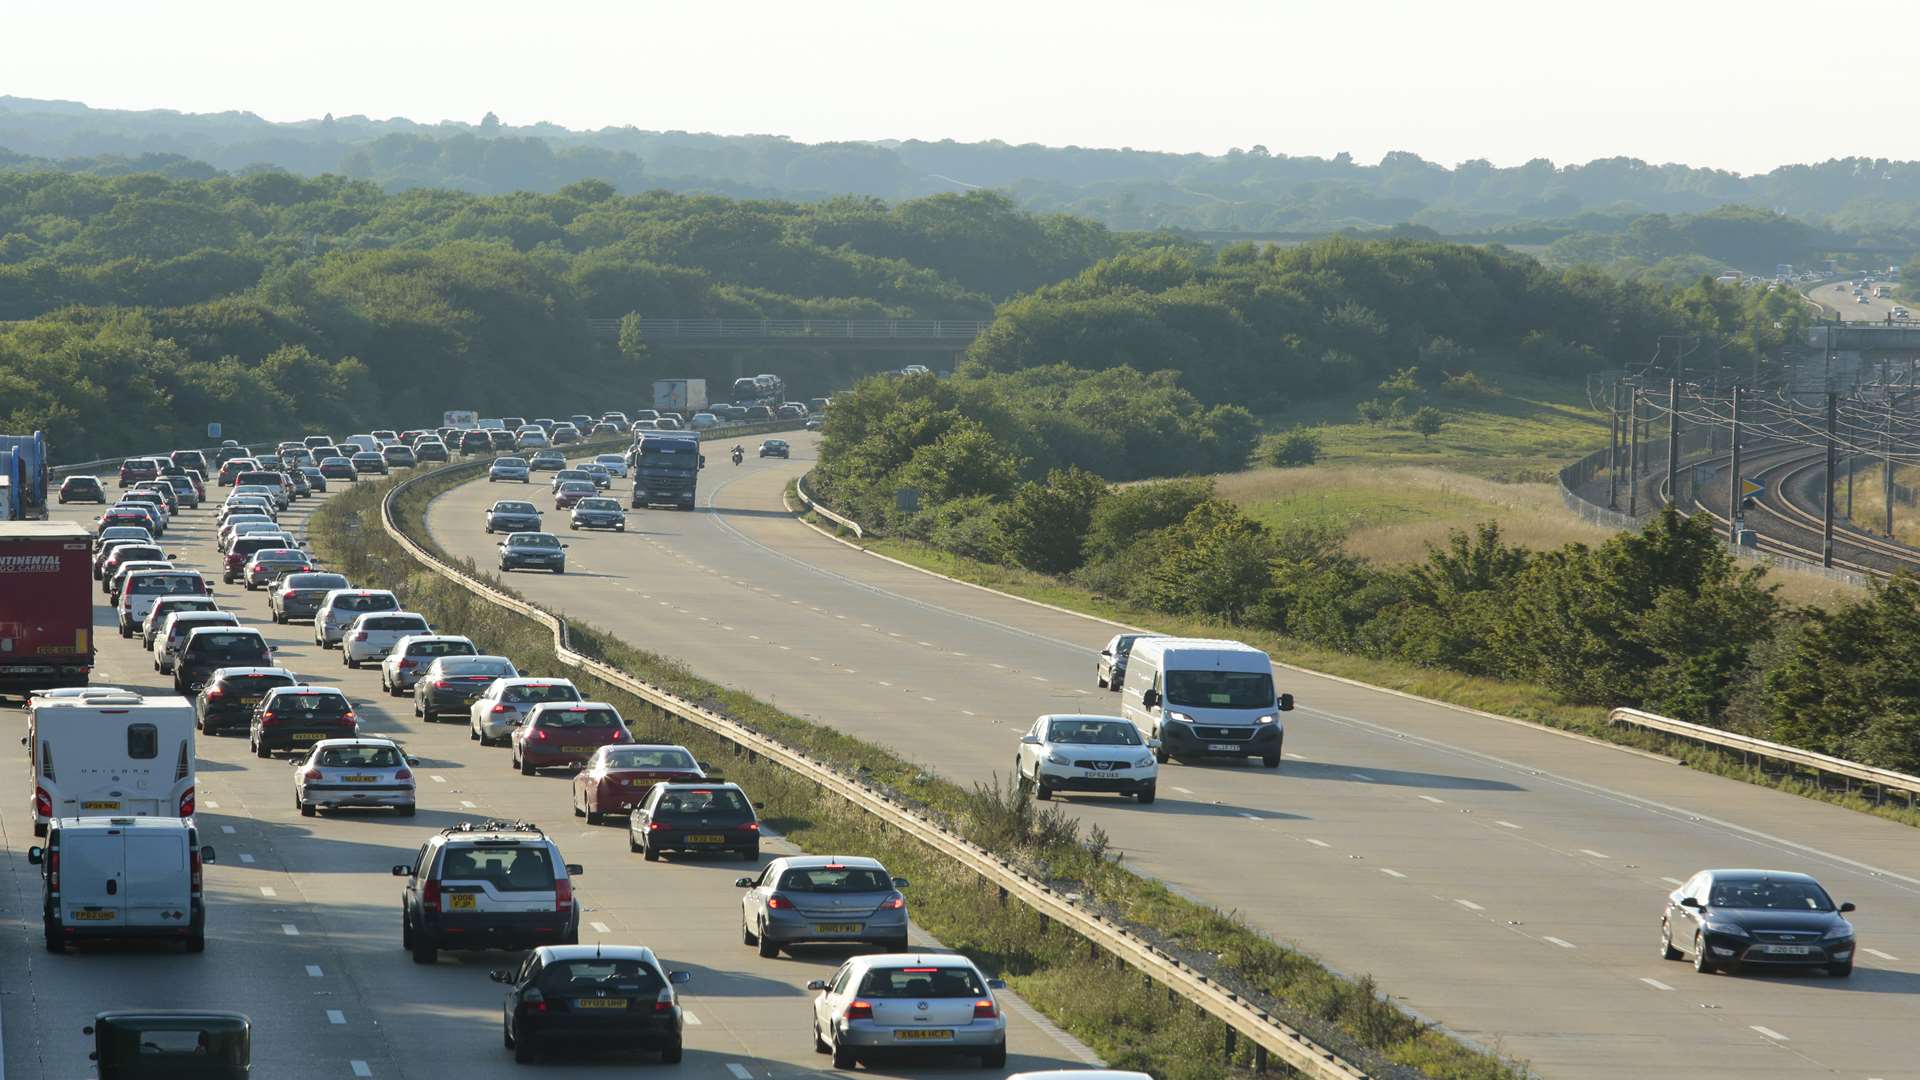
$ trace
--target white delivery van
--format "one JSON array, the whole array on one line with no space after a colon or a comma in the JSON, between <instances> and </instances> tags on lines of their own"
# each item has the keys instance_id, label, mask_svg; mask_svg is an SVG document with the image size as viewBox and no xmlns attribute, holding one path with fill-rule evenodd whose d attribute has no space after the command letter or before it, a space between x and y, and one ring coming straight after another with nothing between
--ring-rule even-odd
<instances>
[{"instance_id":1,"label":"white delivery van","mask_svg":"<svg viewBox=\"0 0 1920 1080\"><path fill-rule=\"evenodd\" d=\"M195 711L185 697L125 693L62 698L36 696L30 700L26 736L34 782L34 834L44 837L49 821L56 817L101 816L184 818L193 815L195 799Z\"/></svg>"},{"instance_id":2,"label":"white delivery van","mask_svg":"<svg viewBox=\"0 0 1920 1080\"><path fill-rule=\"evenodd\" d=\"M213 848L201 847L191 819L119 816L58 817L51 822L46 846L29 848L29 862L42 868L43 922L48 951L60 953L71 943L84 938L161 938L181 941L191 953L205 948L205 911L203 895L203 864L215 860Z\"/></svg>"},{"instance_id":3,"label":"white delivery van","mask_svg":"<svg viewBox=\"0 0 1920 1080\"><path fill-rule=\"evenodd\" d=\"M1161 740L1156 755L1163 764L1171 757L1258 757L1268 769L1280 766L1285 725L1280 714L1293 708L1292 694L1276 695L1271 662L1265 652L1235 641L1149 637L1134 641L1128 657L1122 692L1122 713L1148 738Z\"/></svg>"}]
</instances>

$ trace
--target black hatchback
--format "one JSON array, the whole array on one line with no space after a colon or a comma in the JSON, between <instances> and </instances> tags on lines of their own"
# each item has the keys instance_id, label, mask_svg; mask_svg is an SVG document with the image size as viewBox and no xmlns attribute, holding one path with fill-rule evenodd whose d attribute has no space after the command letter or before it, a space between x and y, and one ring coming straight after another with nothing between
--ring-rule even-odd
<instances>
[{"instance_id":1,"label":"black hatchback","mask_svg":"<svg viewBox=\"0 0 1920 1080\"><path fill-rule=\"evenodd\" d=\"M59 503L82 502L105 504L106 498L103 486L97 477L88 475L67 477L60 485L57 497Z\"/></svg>"},{"instance_id":2,"label":"black hatchback","mask_svg":"<svg viewBox=\"0 0 1920 1080\"><path fill-rule=\"evenodd\" d=\"M723 851L736 853L742 858L757 862L760 849L760 827L754 805L734 783L697 782L655 784L644 803L631 812L629 826L629 849L643 854L647 861L657 860L662 851Z\"/></svg>"},{"instance_id":3,"label":"black hatchback","mask_svg":"<svg viewBox=\"0 0 1920 1080\"><path fill-rule=\"evenodd\" d=\"M213 672L226 667L263 667L271 665L272 648L258 630L232 627L202 627L191 630L181 647L174 671L175 692L183 697L191 695L208 682Z\"/></svg>"},{"instance_id":4,"label":"black hatchback","mask_svg":"<svg viewBox=\"0 0 1920 1080\"><path fill-rule=\"evenodd\" d=\"M1836 903L1814 878L1801 873L1750 869L1703 870L1668 895L1662 919L1662 957L1671 961L1690 957L1697 972L1744 968L1820 967L1836 978L1851 975L1856 947L1854 927L1843 915L1856 909L1853 903Z\"/></svg>"},{"instance_id":5,"label":"black hatchback","mask_svg":"<svg viewBox=\"0 0 1920 1080\"><path fill-rule=\"evenodd\" d=\"M234 729L248 730L254 709L269 691L282 687L299 685L299 678L286 669L269 667L229 667L215 670L195 697L196 726L204 733L211 735Z\"/></svg>"}]
</instances>

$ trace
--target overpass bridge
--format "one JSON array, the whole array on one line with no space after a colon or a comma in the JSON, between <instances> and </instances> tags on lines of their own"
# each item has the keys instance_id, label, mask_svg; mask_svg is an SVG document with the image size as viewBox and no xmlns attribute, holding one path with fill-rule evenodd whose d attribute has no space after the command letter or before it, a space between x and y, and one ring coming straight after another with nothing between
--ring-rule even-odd
<instances>
[{"instance_id":1,"label":"overpass bridge","mask_svg":"<svg viewBox=\"0 0 1920 1080\"><path fill-rule=\"evenodd\" d=\"M811 349L845 351L904 351L960 354L991 324L985 320L884 320L693 318L642 316L639 321L640 336L652 349L733 351L783 349ZM596 337L618 340L622 319L591 319L589 325Z\"/></svg>"}]
</instances>

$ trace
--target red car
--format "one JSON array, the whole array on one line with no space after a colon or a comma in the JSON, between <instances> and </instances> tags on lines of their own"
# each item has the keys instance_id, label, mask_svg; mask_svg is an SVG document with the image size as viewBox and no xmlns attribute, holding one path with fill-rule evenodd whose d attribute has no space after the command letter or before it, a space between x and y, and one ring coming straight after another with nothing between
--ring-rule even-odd
<instances>
[{"instance_id":1,"label":"red car","mask_svg":"<svg viewBox=\"0 0 1920 1080\"><path fill-rule=\"evenodd\" d=\"M590 481L568 481L561 484L555 492L555 504L557 509L568 509L584 498L590 498L598 494L597 486Z\"/></svg>"},{"instance_id":2,"label":"red car","mask_svg":"<svg viewBox=\"0 0 1920 1080\"><path fill-rule=\"evenodd\" d=\"M539 768L582 767L603 746L633 742L632 737L619 713L612 705L601 702L581 701L577 702L541 703L530 710L526 721L514 729L511 739L512 765L524 775L533 775Z\"/></svg>"},{"instance_id":3,"label":"red car","mask_svg":"<svg viewBox=\"0 0 1920 1080\"><path fill-rule=\"evenodd\" d=\"M124 460L119 471L118 487L125 488L137 482L157 479L159 475L159 466L151 459L136 458Z\"/></svg>"},{"instance_id":4,"label":"red car","mask_svg":"<svg viewBox=\"0 0 1920 1080\"><path fill-rule=\"evenodd\" d=\"M606 814L626 814L643 802L656 784L663 782L697 782L710 779L703 765L686 748L675 745L607 745L597 751L573 780L573 808L576 816L584 816L589 824L599 824Z\"/></svg>"}]
</instances>

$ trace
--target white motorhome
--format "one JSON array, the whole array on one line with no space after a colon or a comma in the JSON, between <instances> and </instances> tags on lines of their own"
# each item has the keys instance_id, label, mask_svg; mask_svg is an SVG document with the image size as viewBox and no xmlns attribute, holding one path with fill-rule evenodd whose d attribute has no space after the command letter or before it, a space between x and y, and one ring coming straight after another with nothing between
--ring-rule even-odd
<instances>
[{"instance_id":1,"label":"white motorhome","mask_svg":"<svg viewBox=\"0 0 1920 1080\"><path fill-rule=\"evenodd\" d=\"M121 816L61 817L52 821L46 846L29 848L29 863L41 866L44 932L48 950L59 954L78 939L147 937L181 941L189 953L205 950L205 910L203 894L203 864L215 859L212 847L200 847L193 821L173 818Z\"/></svg>"},{"instance_id":2,"label":"white motorhome","mask_svg":"<svg viewBox=\"0 0 1920 1080\"><path fill-rule=\"evenodd\" d=\"M30 701L26 737L34 780L34 835L44 836L51 818L80 816L191 817L195 802L195 711L187 698L124 692L60 698L37 696Z\"/></svg>"},{"instance_id":3,"label":"white motorhome","mask_svg":"<svg viewBox=\"0 0 1920 1080\"><path fill-rule=\"evenodd\" d=\"M1258 757L1267 768L1278 768L1283 754L1284 724L1281 714L1294 708L1292 694L1276 694L1271 661L1264 652L1242 643L1222 640L1147 637L1133 642L1124 674L1121 713L1149 738L1161 740L1156 755L1163 764L1171 757Z\"/></svg>"}]
</instances>

